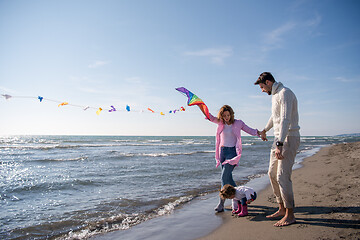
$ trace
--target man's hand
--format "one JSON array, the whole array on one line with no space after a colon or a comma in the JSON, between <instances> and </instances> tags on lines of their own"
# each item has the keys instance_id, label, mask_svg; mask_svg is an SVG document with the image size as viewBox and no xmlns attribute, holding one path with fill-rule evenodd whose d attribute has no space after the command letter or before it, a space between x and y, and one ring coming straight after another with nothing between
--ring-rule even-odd
<instances>
[{"instance_id":1,"label":"man's hand","mask_svg":"<svg viewBox=\"0 0 360 240\"><path fill-rule=\"evenodd\" d=\"M284 156L282 154L283 147L281 146L277 146L275 151L275 155L278 160L280 160L284 159Z\"/></svg>"},{"instance_id":2,"label":"man's hand","mask_svg":"<svg viewBox=\"0 0 360 240\"><path fill-rule=\"evenodd\" d=\"M266 133L265 128L263 131L259 132L259 134L260 136L263 141L268 141L267 136L266 138Z\"/></svg>"}]
</instances>

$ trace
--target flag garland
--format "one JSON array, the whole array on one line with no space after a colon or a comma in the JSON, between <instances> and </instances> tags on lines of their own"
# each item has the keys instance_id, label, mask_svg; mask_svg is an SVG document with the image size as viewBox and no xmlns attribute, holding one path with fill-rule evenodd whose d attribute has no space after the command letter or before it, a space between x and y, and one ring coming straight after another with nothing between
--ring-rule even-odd
<instances>
[{"instance_id":1,"label":"flag garland","mask_svg":"<svg viewBox=\"0 0 360 240\"><path fill-rule=\"evenodd\" d=\"M123 111L127 112L138 112L142 113L146 112L153 113L157 113L163 116L166 115L164 111L157 112L159 111L155 111L149 107L145 110L135 111L137 110L132 110L129 105L125 105L127 106L122 110L123 109L116 107L115 109L114 105L111 105L110 108L98 107L85 106L72 104L66 101L62 101L54 100L42 97L42 96L35 97L27 96L13 96L6 94L0 94L7 100L8 100L12 98L26 98L35 99L39 101L41 103L45 101L47 101L54 102L58 104L58 107L62 107L69 106L82 108L85 111L89 109L93 109L96 110L96 114L99 115L104 110L110 113L115 112L119 112ZM185 111L185 107L182 107L167 111L170 115L172 113L174 114L179 111Z\"/></svg>"}]
</instances>

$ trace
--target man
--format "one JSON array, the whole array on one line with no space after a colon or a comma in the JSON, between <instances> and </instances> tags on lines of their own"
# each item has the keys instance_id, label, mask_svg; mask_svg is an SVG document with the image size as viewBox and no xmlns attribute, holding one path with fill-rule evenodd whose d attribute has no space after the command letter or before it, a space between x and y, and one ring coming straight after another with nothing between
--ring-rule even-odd
<instances>
[{"instance_id":1,"label":"man","mask_svg":"<svg viewBox=\"0 0 360 240\"><path fill-rule=\"evenodd\" d=\"M266 141L266 132L273 128L274 128L274 143L271 150L269 169L268 173L274 194L276 197L279 207L278 211L266 217L268 218L276 218L281 217L283 218L273 225L278 227L291 225L296 222L294 214L294 198L291 178L292 170L297 150L300 144L300 137L298 121L298 113L297 100L295 94L288 88L284 87L281 82L276 82L271 73L267 72L263 72L254 84L259 85L261 90L269 95L272 95L272 114L267 124L261 134L262 139Z\"/></svg>"}]
</instances>

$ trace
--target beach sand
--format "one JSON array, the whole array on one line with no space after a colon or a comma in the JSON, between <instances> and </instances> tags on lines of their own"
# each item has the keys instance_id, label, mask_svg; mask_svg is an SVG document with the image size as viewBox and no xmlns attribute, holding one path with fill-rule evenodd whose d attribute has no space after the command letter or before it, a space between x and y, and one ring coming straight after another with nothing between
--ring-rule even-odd
<instances>
[{"instance_id":1,"label":"beach sand","mask_svg":"<svg viewBox=\"0 0 360 240\"><path fill-rule=\"evenodd\" d=\"M249 206L249 216L241 218L232 216L230 211L226 211L222 214L224 221L222 225L207 236L200 238L201 240L254 239L289 239L293 240L302 239L360 239L360 192L359 188L360 182L360 142L354 143L345 143L322 148L318 153L304 160L304 167L294 171L292 176L296 207L294 212L298 223L285 227L274 227L275 220L270 220L264 217L276 211L278 206L272 193L271 187L269 186L258 194L258 199Z\"/></svg>"}]
</instances>

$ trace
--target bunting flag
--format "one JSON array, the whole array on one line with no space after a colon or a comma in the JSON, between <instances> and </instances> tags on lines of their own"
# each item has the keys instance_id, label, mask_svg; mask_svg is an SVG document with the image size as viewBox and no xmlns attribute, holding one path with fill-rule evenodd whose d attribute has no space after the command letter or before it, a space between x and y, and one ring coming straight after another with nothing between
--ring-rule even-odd
<instances>
[{"instance_id":1,"label":"bunting flag","mask_svg":"<svg viewBox=\"0 0 360 240\"><path fill-rule=\"evenodd\" d=\"M5 94L1 95L4 97L5 97L6 100L10 99L11 97L12 99L12 96Z\"/></svg>"},{"instance_id":2,"label":"bunting flag","mask_svg":"<svg viewBox=\"0 0 360 240\"><path fill-rule=\"evenodd\" d=\"M131 112L129 111L134 112L144 113L148 112L155 113L162 115L162 116L166 115L168 115L164 113L168 113L166 112L171 113L175 114L178 111L185 111L185 108L183 107L168 111L159 111L159 112L152 110L150 107L145 110L134 110L128 105L127 104L125 108L117 108L113 105L110 105L110 109L108 109L101 107L92 107L87 105L85 106L77 105L66 102L45 98L42 96L35 97L27 96L13 96L6 94L1 94L1 96L2 96L7 100L14 98L26 98L35 99L39 102L41 103L45 101L48 101L53 102L58 104L58 107L68 105L66 106L78 107L82 109L85 111L89 109L93 109L95 110L97 115L101 115L99 114L104 110L106 110L111 113L114 112Z\"/></svg>"},{"instance_id":3,"label":"bunting flag","mask_svg":"<svg viewBox=\"0 0 360 240\"><path fill-rule=\"evenodd\" d=\"M68 105L68 102L63 102L59 104L58 107L66 105Z\"/></svg>"},{"instance_id":4,"label":"bunting flag","mask_svg":"<svg viewBox=\"0 0 360 240\"><path fill-rule=\"evenodd\" d=\"M197 105L203 113L207 118L208 119L210 119L208 107L206 105L200 98L187 89L183 87L180 87L175 89L188 97L188 100L187 105L190 106Z\"/></svg>"},{"instance_id":5,"label":"bunting flag","mask_svg":"<svg viewBox=\"0 0 360 240\"><path fill-rule=\"evenodd\" d=\"M117 110L113 107L115 106L110 106L111 108L109 111L109 112L113 112Z\"/></svg>"},{"instance_id":6,"label":"bunting flag","mask_svg":"<svg viewBox=\"0 0 360 240\"><path fill-rule=\"evenodd\" d=\"M100 108L96 111L97 116L98 115L100 115L100 112L104 109Z\"/></svg>"}]
</instances>

